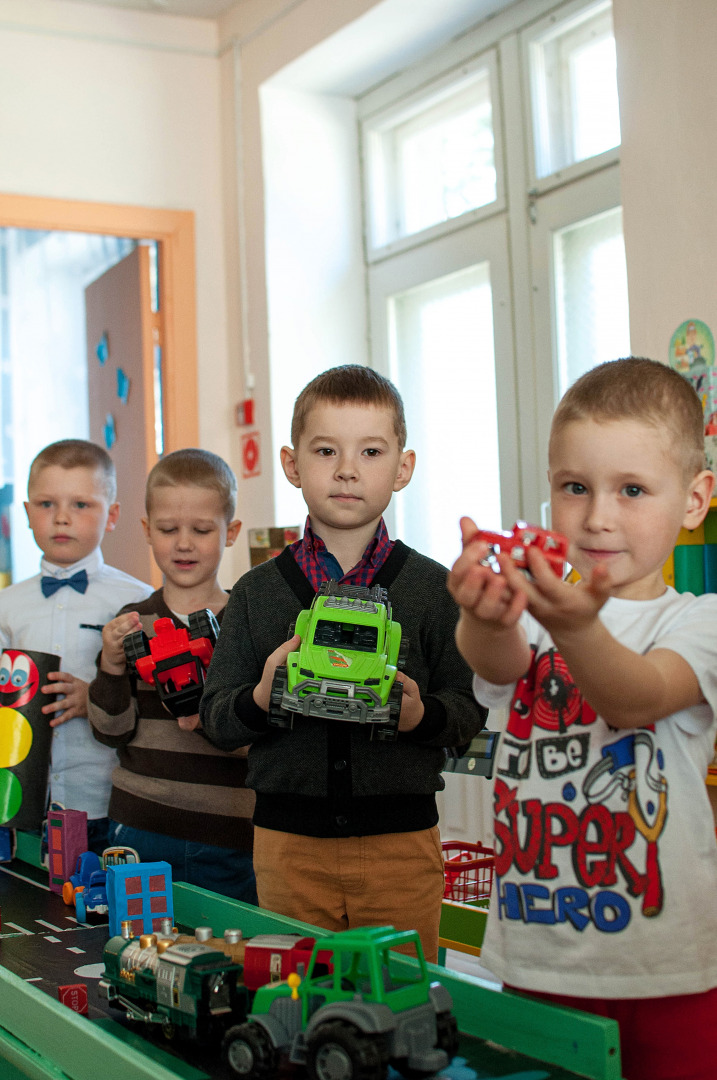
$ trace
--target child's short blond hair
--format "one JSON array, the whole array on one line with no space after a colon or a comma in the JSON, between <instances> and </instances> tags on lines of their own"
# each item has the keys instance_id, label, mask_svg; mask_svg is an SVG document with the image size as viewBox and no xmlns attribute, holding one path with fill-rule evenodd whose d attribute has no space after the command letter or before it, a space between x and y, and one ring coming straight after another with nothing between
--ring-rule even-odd
<instances>
[{"instance_id":1,"label":"child's short blond hair","mask_svg":"<svg viewBox=\"0 0 717 1080\"><path fill-rule=\"evenodd\" d=\"M372 369L361 365L342 365L330 369L315 377L301 392L295 402L291 428L292 445L296 449L305 428L309 412L320 401L339 405L350 404L361 404L387 408L393 413L394 427L401 451L405 448L407 433L403 402L400 394L392 382Z\"/></svg>"},{"instance_id":2,"label":"child's short blond hair","mask_svg":"<svg viewBox=\"0 0 717 1080\"><path fill-rule=\"evenodd\" d=\"M581 376L568 390L559 403L553 418L550 441L572 421L590 418L598 422L625 419L637 420L660 429L666 429L674 439L675 452L682 454L686 476L690 479L705 467L703 410L698 395L689 381L665 364L646 358L632 356L601 364Z\"/></svg>"},{"instance_id":3,"label":"child's short blond hair","mask_svg":"<svg viewBox=\"0 0 717 1080\"><path fill-rule=\"evenodd\" d=\"M41 470L51 466L58 466L65 469L81 468L96 469L100 474L106 497L109 504L116 502L117 486L115 465L107 451L97 444L86 440L76 439L63 439L48 445L36 455L30 466L28 481L28 495L32 485L36 482Z\"/></svg>"},{"instance_id":4,"label":"child's short blond hair","mask_svg":"<svg viewBox=\"0 0 717 1080\"><path fill-rule=\"evenodd\" d=\"M223 512L228 523L232 520L235 512L237 492L237 482L235 474L226 462L219 456L209 451L196 448L185 448L168 454L158 461L150 472L147 479L145 504L147 515L151 512L152 498L154 491L160 487L175 487L185 485L207 488L217 492L220 498Z\"/></svg>"}]
</instances>

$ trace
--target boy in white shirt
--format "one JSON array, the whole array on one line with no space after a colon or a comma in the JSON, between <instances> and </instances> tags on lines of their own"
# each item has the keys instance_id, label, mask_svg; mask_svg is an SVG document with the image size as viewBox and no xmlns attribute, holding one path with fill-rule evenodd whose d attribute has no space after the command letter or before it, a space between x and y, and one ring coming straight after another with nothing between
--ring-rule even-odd
<instances>
[{"instance_id":1,"label":"boy in white shirt","mask_svg":"<svg viewBox=\"0 0 717 1080\"><path fill-rule=\"evenodd\" d=\"M501 553L498 574L484 563L488 550L470 519L463 519L463 552L450 572L449 589L462 609L456 635L459 648L475 672L474 694L487 707L511 706L496 768L494 811L496 889L492 898L482 960L511 988L618 1020L626 1080L715 1080L717 1056L717 844L704 781L717 732L717 594L679 594L665 584L662 571L682 528L696 530L708 512L715 476L704 467L703 409L691 385L673 370L655 361L633 357L604 364L583 375L564 395L553 418L549 448L552 526L569 540L569 559L582 578L576 586L559 580L536 548L528 549L529 580Z\"/></svg>"},{"instance_id":2,"label":"boy in white shirt","mask_svg":"<svg viewBox=\"0 0 717 1080\"><path fill-rule=\"evenodd\" d=\"M119 515L114 464L106 451L94 443L70 438L49 445L36 456L30 467L26 508L29 524L43 555L40 574L0 591L0 647L33 650L61 655L61 670L49 673L49 682L40 689L45 695L61 695L58 700L41 707L53 730L50 776L50 800L69 808L88 812L88 845L99 853L106 845L111 774L116 764L116 752L95 742L87 718L87 689L96 669L96 659L102 644L102 628L123 603L139 601L151 593L151 588L127 574L105 564L99 547L106 532L113 531Z\"/></svg>"}]
</instances>

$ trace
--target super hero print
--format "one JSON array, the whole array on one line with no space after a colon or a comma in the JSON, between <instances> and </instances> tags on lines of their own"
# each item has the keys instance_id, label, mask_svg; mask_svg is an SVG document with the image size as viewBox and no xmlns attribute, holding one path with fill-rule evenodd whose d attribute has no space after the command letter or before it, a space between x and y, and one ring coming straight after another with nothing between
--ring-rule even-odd
<instances>
[{"instance_id":1,"label":"super hero print","mask_svg":"<svg viewBox=\"0 0 717 1080\"><path fill-rule=\"evenodd\" d=\"M595 712L583 699L568 670L564 660L554 647L539 656L534 645L531 651L531 662L527 673L517 682L506 730L520 740L529 738L533 725L563 734L573 725L587 726L593 724L596 718Z\"/></svg>"},{"instance_id":2,"label":"super hero print","mask_svg":"<svg viewBox=\"0 0 717 1080\"><path fill-rule=\"evenodd\" d=\"M620 933L634 917L655 918L664 909L664 893L659 854L659 840L668 818L668 788L663 751L657 745L654 730L642 729L628 732L602 748L598 760L590 756L591 739L596 735L594 711L582 699L557 651L552 648L537 660L534 652L530 670L517 686L497 769L494 807L496 903L499 918L552 925L565 922L581 933L591 927L603 933ZM548 786L539 783L534 797L521 797L521 789L539 776ZM535 728L557 732L551 737L529 739Z\"/></svg>"}]
</instances>

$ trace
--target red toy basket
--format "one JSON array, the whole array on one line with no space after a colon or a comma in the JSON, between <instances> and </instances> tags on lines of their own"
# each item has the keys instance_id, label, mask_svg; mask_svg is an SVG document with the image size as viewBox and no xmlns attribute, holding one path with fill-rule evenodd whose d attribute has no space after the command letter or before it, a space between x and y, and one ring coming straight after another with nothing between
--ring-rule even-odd
<instances>
[{"instance_id":1,"label":"red toy basket","mask_svg":"<svg viewBox=\"0 0 717 1080\"><path fill-rule=\"evenodd\" d=\"M479 843L453 842L441 842L444 858L445 878L444 899L465 902L489 900L492 887L494 864L494 850Z\"/></svg>"}]
</instances>

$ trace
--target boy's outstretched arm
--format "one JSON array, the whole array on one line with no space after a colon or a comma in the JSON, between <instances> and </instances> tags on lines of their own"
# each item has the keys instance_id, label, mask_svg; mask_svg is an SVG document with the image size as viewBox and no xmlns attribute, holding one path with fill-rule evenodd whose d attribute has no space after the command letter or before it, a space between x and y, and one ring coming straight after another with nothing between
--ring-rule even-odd
<instances>
[{"instance_id":1,"label":"boy's outstretched arm","mask_svg":"<svg viewBox=\"0 0 717 1080\"><path fill-rule=\"evenodd\" d=\"M587 702L609 725L619 728L641 727L705 701L698 680L692 668L682 656L669 648L659 648L640 654L620 643L610 632L598 616L610 594L609 571L598 566L589 582L572 585L562 582L556 577L539 551L531 548L527 555L533 581L523 582L528 595L528 610L547 630L566 663L572 677ZM501 566L508 582L515 587L515 576L523 577L514 566L507 565L501 556Z\"/></svg>"},{"instance_id":2,"label":"boy's outstretched arm","mask_svg":"<svg viewBox=\"0 0 717 1080\"><path fill-rule=\"evenodd\" d=\"M503 573L497 574L490 566L482 565L490 546L476 539L478 528L470 518L461 518L461 526L463 549L448 576L448 588L461 611L456 631L456 640L459 650L471 668L485 680L500 685L512 683L525 673L530 663L530 652L526 637L518 621L528 601L524 578L517 570L510 583Z\"/></svg>"}]
</instances>

